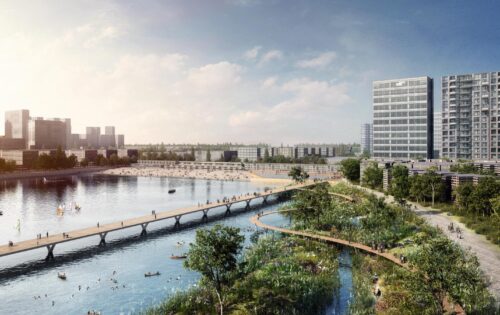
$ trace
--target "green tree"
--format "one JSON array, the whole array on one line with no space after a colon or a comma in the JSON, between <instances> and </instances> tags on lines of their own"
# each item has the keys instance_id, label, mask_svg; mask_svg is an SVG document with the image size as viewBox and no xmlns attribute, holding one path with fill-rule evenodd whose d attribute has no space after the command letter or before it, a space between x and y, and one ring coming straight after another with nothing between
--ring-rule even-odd
<instances>
[{"instance_id":1,"label":"green tree","mask_svg":"<svg viewBox=\"0 0 500 315\"><path fill-rule=\"evenodd\" d=\"M87 167L89 165L89 161L85 158L84 157L81 161L80 159L80 166L85 167Z\"/></svg>"},{"instance_id":2,"label":"green tree","mask_svg":"<svg viewBox=\"0 0 500 315\"><path fill-rule=\"evenodd\" d=\"M450 294L452 298L460 302L460 304L466 308L467 314L473 310L480 310L488 306L490 300L481 294L485 288L482 278L482 274L479 268L479 263L476 257L468 252L462 251L458 245L449 240L444 237L429 238L426 243L419 247L417 251L411 255L410 262L416 269L420 275L428 280L429 288L438 301L443 301L447 294Z\"/></svg>"},{"instance_id":3,"label":"green tree","mask_svg":"<svg viewBox=\"0 0 500 315\"><path fill-rule=\"evenodd\" d=\"M303 170L303 168L298 166L293 166L288 174L288 176L292 178L295 182L299 183L303 183L309 178L309 174Z\"/></svg>"},{"instance_id":4,"label":"green tree","mask_svg":"<svg viewBox=\"0 0 500 315\"><path fill-rule=\"evenodd\" d=\"M472 212L476 213L480 213L484 216L487 216L491 214L493 210L492 205L490 199L497 197L500 193L500 185L498 181L493 177L487 176L489 177L480 178L477 185L471 195L471 199L470 208Z\"/></svg>"},{"instance_id":5,"label":"green tree","mask_svg":"<svg viewBox=\"0 0 500 315\"><path fill-rule=\"evenodd\" d=\"M367 186L373 189L381 186L383 181L383 170L379 168L378 167L377 163L373 162L363 171L362 183Z\"/></svg>"},{"instance_id":6,"label":"green tree","mask_svg":"<svg viewBox=\"0 0 500 315\"><path fill-rule=\"evenodd\" d=\"M434 206L436 197L442 198L442 197L444 193L445 187L443 183L441 175L437 174L433 169L426 171L422 176L425 185L428 189L428 194L426 195L430 195L432 202L432 206Z\"/></svg>"},{"instance_id":7,"label":"green tree","mask_svg":"<svg viewBox=\"0 0 500 315\"><path fill-rule=\"evenodd\" d=\"M359 159L349 158L350 159L345 159L341 161L341 170L343 174L348 180L353 181L359 181L360 177L360 161Z\"/></svg>"},{"instance_id":8,"label":"green tree","mask_svg":"<svg viewBox=\"0 0 500 315\"><path fill-rule=\"evenodd\" d=\"M205 229L196 231L195 243L191 244L184 267L200 272L203 278L212 285L218 298L220 314L223 315L224 303L224 299L223 292L224 286L230 285L232 273L237 269L237 257L241 250L244 239L244 236L239 234L240 228L222 226L218 224L209 230Z\"/></svg>"},{"instance_id":9,"label":"green tree","mask_svg":"<svg viewBox=\"0 0 500 315\"><path fill-rule=\"evenodd\" d=\"M461 211L465 212L469 211L470 206L472 201L472 196L474 189L473 184L468 182L466 183L460 184L455 190L453 193L456 203Z\"/></svg>"},{"instance_id":10,"label":"green tree","mask_svg":"<svg viewBox=\"0 0 500 315\"><path fill-rule=\"evenodd\" d=\"M409 178L410 180L410 185L409 194L412 199L417 201L418 202L425 200L426 187L423 179L421 175L415 174Z\"/></svg>"},{"instance_id":11,"label":"green tree","mask_svg":"<svg viewBox=\"0 0 500 315\"><path fill-rule=\"evenodd\" d=\"M301 190L295 195L293 207L298 210L294 212L297 218L306 222L310 222L313 217L317 219L317 224L319 227L319 218L322 212L329 208L331 201L331 196L326 185L320 184L311 189Z\"/></svg>"},{"instance_id":12,"label":"green tree","mask_svg":"<svg viewBox=\"0 0 500 315\"><path fill-rule=\"evenodd\" d=\"M403 165L397 165L392 168L391 173L392 177L389 190L390 192L398 202L402 203L404 199L409 196L409 189L408 168Z\"/></svg>"}]
</instances>

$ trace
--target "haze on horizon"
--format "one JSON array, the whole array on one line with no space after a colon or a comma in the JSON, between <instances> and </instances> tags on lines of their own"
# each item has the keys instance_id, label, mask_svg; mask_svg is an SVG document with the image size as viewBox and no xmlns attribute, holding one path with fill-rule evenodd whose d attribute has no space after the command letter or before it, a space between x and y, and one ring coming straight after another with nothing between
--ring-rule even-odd
<instances>
[{"instance_id":1,"label":"haze on horizon","mask_svg":"<svg viewBox=\"0 0 500 315\"><path fill-rule=\"evenodd\" d=\"M299 143L303 142L326 143L359 141L359 124L371 121L371 82L375 80L426 75L435 78L435 107L440 108L440 76L448 74L500 70L500 23L497 16L500 6L497 2L441 1L287 1L283 0L171 1L4 1L0 6L0 121L5 110L27 108L35 116L71 118L74 131L83 134L85 126L115 125L120 133L126 134L126 143L189 142Z\"/></svg>"}]
</instances>

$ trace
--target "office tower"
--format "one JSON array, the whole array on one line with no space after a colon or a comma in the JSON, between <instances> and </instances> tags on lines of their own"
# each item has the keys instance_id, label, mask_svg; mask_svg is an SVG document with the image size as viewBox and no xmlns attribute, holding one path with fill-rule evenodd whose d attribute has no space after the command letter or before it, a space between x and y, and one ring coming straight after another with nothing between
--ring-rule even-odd
<instances>
[{"instance_id":1,"label":"office tower","mask_svg":"<svg viewBox=\"0 0 500 315\"><path fill-rule=\"evenodd\" d=\"M67 142L66 135L66 124L63 119L54 120L54 119L46 120L40 117L34 117L29 120L28 127L28 149L55 149L59 147L63 149L65 148Z\"/></svg>"},{"instance_id":2,"label":"office tower","mask_svg":"<svg viewBox=\"0 0 500 315\"><path fill-rule=\"evenodd\" d=\"M363 123L361 126L361 153L371 155L372 151L372 137L373 131L372 124L368 123Z\"/></svg>"},{"instance_id":3,"label":"office tower","mask_svg":"<svg viewBox=\"0 0 500 315\"><path fill-rule=\"evenodd\" d=\"M105 129L105 135L115 136L115 127L113 126L106 126Z\"/></svg>"},{"instance_id":4,"label":"office tower","mask_svg":"<svg viewBox=\"0 0 500 315\"><path fill-rule=\"evenodd\" d=\"M373 157L377 158L402 159L419 159L432 158L433 148L433 79L425 76L419 77L393 80L373 81Z\"/></svg>"},{"instance_id":5,"label":"office tower","mask_svg":"<svg viewBox=\"0 0 500 315\"><path fill-rule=\"evenodd\" d=\"M86 135L87 143L88 147L95 148L100 148L100 142L99 144L100 136L100 127L86 127Z\"/></svg>"},{"instance_id":6,"label":"office tower","mask_svg":"<svg viewBox=\"0 0 500 315\"><path fill-rule=\"evenodd\" d=\"M499 138L500 101L498 93L500 89L500 72L491 72L487 73L477 73L457 75L442 76L442 156L452 159L496 159L500 157L499 151L500 147Z\"/></svg>"},{"instance_id":7,"label":"office tower","mask_svg":"<svg viewBox=\"0 0 500 315\"><path fill-rule=\"evenodd\" d=\"M119 148L124 148L125 145L124 144L125 140L124 142L124 136L123 134L119 134L115 136L116 147Z\"/></svg>"},{"instance_id":8,"label":"office tower","mask_svg":"<svg viewBox=\"0 0 500 315\"><path fill-rule=\"evenodd\" d=\"M28 133L29 110L15 110L11 111L5 111L5 137L12 139L25 139L25 146L27 145Z\"/></svg>"},{"instance_id":9,"label":"office tower","mask_svg":"<svg viewBox=\"0 0 500 315\"><path fill-rule=\"evenodd\" d=\"M433 154L433 158L436 159L441 157L442 135L442 113L439 111L435 111L434 114L434 126L433 124L434 132L433 134L434 138L433 145L434 145Z\"/></svg>"}]
</instances>

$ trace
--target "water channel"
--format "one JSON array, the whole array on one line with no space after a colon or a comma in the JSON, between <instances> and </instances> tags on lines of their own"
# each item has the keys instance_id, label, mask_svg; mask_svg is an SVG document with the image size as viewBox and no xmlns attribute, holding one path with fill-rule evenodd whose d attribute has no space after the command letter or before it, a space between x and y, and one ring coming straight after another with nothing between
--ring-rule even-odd
<instances>
[{"instance_id":1,"label":"water channel","mask_svg":"<svg viewBox=\"0 0 500 315\"><path fill-rule=\"evenodd\" d=\"M179 290L184 290L198 282L198 274L182 267L182 260L169 259L171 255L183 254L194 239L196 229L201 226L206 227L219 223L239 227L246 238L246 246L250 245L250 236L255 230L248 219L258 211L276 209L280 205L276 203L270 205L243 212L244 203L236 207L232 215L224 217L225 208L211 211L209 222L200 225L201 213L182 217L182 229L173 229L174 220L150 224L148 236L140 236L140 227L112 233L107 236L108 245L98 247L99 237L93 237L56 246L54 262L45 263L46 249L40 249L0 258L0 314L85 314L89 310L98 310L105 314L135 314L161 302L167 296ZM0 183L0 211L4 212L0 219L0 243L34 238L39 233L58 233L95 225L97 221L104 224L151 213L152 210L165 211L232 196L263 190L273 185L257 182L222 181L168 178L118 177L99 175L88 175L69 178L57 183L44 183L40 180L26 180ZM348 261L338 269L342 285L326 314L345 314L352 291L352 280L348 253L343 252L340 259ZM285 226L289 221L278 215L264 217L266 223ZM68 278L65 282L56 277L59 271L67 273ZM161 272L159 277L144 277L144 272ZM58 206L65 208L64 215L56 212ZM176 189L175 194L169 194L168 189ZM75 203L82 207L78 212L75 208ZM255 201L255 207L261 202Z\"/></svg>"}]
</instances>

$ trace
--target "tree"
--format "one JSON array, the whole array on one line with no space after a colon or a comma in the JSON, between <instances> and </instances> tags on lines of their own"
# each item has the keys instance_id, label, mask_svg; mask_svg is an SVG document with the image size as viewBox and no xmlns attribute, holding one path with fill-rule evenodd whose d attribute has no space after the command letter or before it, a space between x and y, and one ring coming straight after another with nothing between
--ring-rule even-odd
<instances>
[{"instance_id":1,"label":"tree","mask_svg":"<svg viewBox=\"0 0 500 315\"><path fill-rule=\"evenodd\" d=\"M341 170L343 174L348 180L353 181L359 181L360 177L360 161L359 159L349 158L350 159L345 159L341 161Z\"/></svg>"},{"instance_id":2,"label":"tree","mask_svg":"<svg viewBox=\"0 0 500 315\"><path fill-rule=\"evenodd\" d=\"M205 229L196 231L195 243L191 244L184 266L189 269L200 272L203 278L215 287L214 288L219 301L220 310L220 314L223 315L223 290L224 286L229 285L231 280L231 274L237 269L237 257L242 248L242 244L245 237L239 234L240 230L239 228L223 226L219 224L209 230Z\"/></svg>"},{"instance_id":3,"label":"tree","mask_svg":"<svg viewBox=\"0 0 500 315\"><path fill-rule=\"evenodd\" d=\"M294 202L293 207L299 211L294 212L298 219L308 222L313 218L318 219L317 223L319 226L319 218L322 212L329 208L331 201L331 196L326 185L321 184L316 186L312 189L302 190L297 193L294 198Z\"/></svg>"},{"instance_id":4,"label":"tree","mask_svg":"<svg viewBox=\"0 0 500 315\"><path fill-rule=\"evenodd\" d=\"M424 181L421 175L416 174L410 177L410 188L409 193L410 197L417 201L418 202L423 201L425 198L425 193L426 189Z\"/></svg>"},{"instance_id":5,"label":"tree","mask_svg":"<svg viewBox=\"0 0 500 315\"><path fill-rule=\"evenodd\" d=\"M402 203L404 199L409 196L409 189L408 168L403 165L397 165L392 168L391 175L392 177L389 191L399 203Z\"/></svg>"},{"instance_id":6,"label":"tree","mask_svg":"<svg viewBox=\"0 0 500 315\"><path fill-rule=\"evenodd\" d=\"M477 185L471 195L471 200L470 207L471 211L476 213L480 213L484 216L490 215L493 211L492 204L490 199L497 197L500 193L500 185L498 181L493 177L488 176L480 179Z\"/></svg>"},{"instance_id":7,"label":"tree","mask_svg":"<svg viewBox=\"0 0 500 315\"><path fill-rule=\"evenodd\" d=\"M460 184L455 190L453 193L456 203L461 211L469 211L469 208L472 201L472 196L474 189L473 184L468 182L466 183Z\"/></svg>"},{"instance_id":8,"label":"tree","mask_svg":"<svg viewBox=\"0 0 500 315\"><path fill-rule=\"evenodd\" d=\"M207 149L206 156L206 161L211 161L211 154L210 149Z\"/></svg>"},{"instance_id":9,"label":"tree","mask_svg":"<svg viewBox=\"0 0 500 315\"><path fill-rule=\"evenodd\" d=\"M309 177L309 174L303 170L303 168L298 166L293 166L288 174L289 177L292 177L293 180L298 183L302 183L306 181Z\"/></svg>"},{"instance_id":10,"label":"tree","mask_svg":"<svg viewBox=\"0 0 500 315\"><path fill-rule=\"evenodd\" d=\"M482 275L477 258L468 252L462 251L458 245L444 237L439 237L430 239L417 250L410 258L410 262L421 276L426 278L428 282L430 290L437 299L442 302L448 293L462 305L479 309L484 306L484 302L477 298L478 293L484 286L482 279Z\"/></svg>"},{"instance_id":11,"label":"tree","mask_svg":"<svg viewBox=\"0 0 500 315\"><path fill-rule=\"evenodd\" d=\"M422 176L425 185L430 193L432 201L432 206L434 206L435 201L435 197L437 196L441 197L443 195L445 187L444 186L441 175L437 174L433 169L426 171Z\"/></svg>"},{"instance_id":12,"label":"tree","mask_svg":"<svg viewBox=\"0 0 500 315\"><path fill-rule=\"evenodd\" d=\"M16 166L16 162L11 160L6 161L5 159L1 158L0 159L0 172L10 172L15 170Z\"/></svg>"},{"instance_id":13,"label":"tree","mask_svg":"<svg viewBox=\"0 0 500 315\"><path fill-rule=\"evenodd\" d=\"M369 187L373 189L381 186L383 181L383 170L378 168L378 164L373 162L364 170L362 179L362 183Z\"/></svg>"},{"instance_id":14,"label":"tree","mask_svg":"<svg viewBox=\"0 0 500 315\"><path fill-rule=\"evenodd\" d=\"M81 161L80 159L80 166L85 167L87 167L89 165L89 161L85 158L84 157Z\"/></svg>"}]
</instances>

